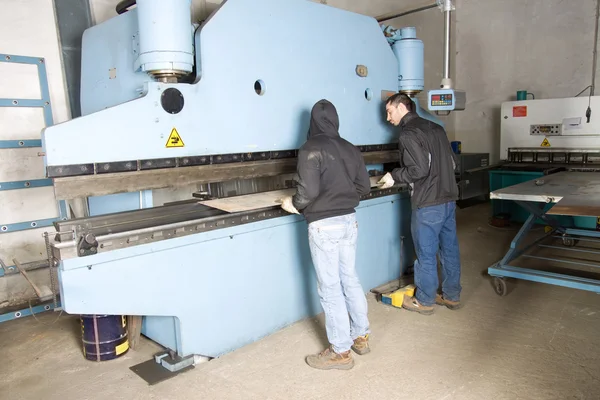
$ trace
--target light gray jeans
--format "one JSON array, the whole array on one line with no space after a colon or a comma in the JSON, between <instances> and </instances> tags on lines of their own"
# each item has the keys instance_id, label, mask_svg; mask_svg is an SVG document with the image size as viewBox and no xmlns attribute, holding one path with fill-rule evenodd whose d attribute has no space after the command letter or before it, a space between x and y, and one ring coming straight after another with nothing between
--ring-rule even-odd
<instances>
[{"instance_id":1,"label":"light gray jeans","mask_svg":"<svg viewBox=\"0 0 600 400\"><path fill-rule=\"evenodd\" d=\"M325 315L327 337L335 352L340 353L350 350L354 340L358 337L369 333L368 311L366 297L356 272L355 267L358 227L354 212L353 214L319 220L308 225L309 241L313 264L316 271L318 287L318 293Z\"/></svg>"}]
</instances>

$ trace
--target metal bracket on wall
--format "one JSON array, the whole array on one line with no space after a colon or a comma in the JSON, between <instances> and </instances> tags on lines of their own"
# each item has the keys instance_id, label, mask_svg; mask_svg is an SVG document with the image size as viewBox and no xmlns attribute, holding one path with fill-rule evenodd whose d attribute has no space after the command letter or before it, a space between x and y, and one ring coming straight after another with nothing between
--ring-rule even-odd
<instances>
[{"instance_id":1,"label":"metal bracket on wall","mask_svg":"<svg viewBox=\"0 0 600 400\"><path fill-rule=\"evenodd\" d=\"M22 266L27 272L45 268L49 267L48 266L48 260L43 260L39 261L35 261L27 263L23 263ZM0 277L7 275L19 274L19 271L15 265L6 265L0 258Z\"/></svg>"},{"instance_id":2,"label":"metal bracket on wall","mask_svg":"<svg viewBox=\"0 0 600 400\"><path fill-rule=\"evenodd\" d=\"M53 184L52 179L33 179L35 180L4 182L0 182L0 191L1 191L32 188L52 186Z\"/></svg>"},{"instance_id":3,"label":"metal bracket on wall","mask_svg":"<svg viewBox=\"0 0 600 400\"><path fill-rule=\"evenodd\" d=\"M13 55L4 54L0 54L0 62L33 65L37 67L38 76L41 95L41 99L0 98L0 107L17 107L42 108L44 117L45 126L49 126L53 125L53 120L48 81L45 62L45 58ZM59 217L46 219L7 224L0 224L0 234L24 230L51 226L54 221L67 219L67 209L66 202L61 200L58 207ZM53 183L51 179L34 179L25 181L0 182L0 191L9 190L14 190L52 186ZM42 143L40 139L22 139L20 140L0 140L0 149L8 149L42 147Z\"/></svg>"},{"instance_id":4,"label":"metal bracket on wall","mask_svg":"<svg viewBox=\"0 0 600 400\"><path fill-rule=\"evenodd\" d=\"M5 314L0 314L0 323L6 322L12 320L17 319L39 313L52 310L56 308L54 304L50 303L46 303L48 304L44 304L31 307L16 311L4 313Z\"/></svg>"},{"instance_id":5,"label":"metal bracket on wall","mask_svg":"<svg viewBox=\"0 0 600 400\"><path fill-rule=\"evenodd\" d=\"M41 140L37 140L33 139L34 140L0 140L0 149L25 148L42 147Z\"/></svg>"}]
</instances>

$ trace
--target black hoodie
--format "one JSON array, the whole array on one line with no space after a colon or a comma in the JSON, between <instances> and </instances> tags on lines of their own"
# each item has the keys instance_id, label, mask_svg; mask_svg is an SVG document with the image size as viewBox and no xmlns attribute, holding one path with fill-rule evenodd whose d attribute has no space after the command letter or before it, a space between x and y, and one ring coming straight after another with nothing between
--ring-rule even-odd
<instances>
[{"instance_id":1,"label":"black hoodie","mask_svg":"<svg viewBox=\"0 0 600 400\"><path fill-rule=\"evenodd\" d=\"M359 203L360 196L370 193L370 181L362 155L358 149L351 143L341 138L338 132L339 126L339 120L337 112L333 104L326 100L321 100L312 107L308 140L300 149L298 154L297 177L298 184L296 193L293 197L293 206L304 215L308 223L327 218L349 214L355 212L355 208Z\"/></svg>"}]
</instances>

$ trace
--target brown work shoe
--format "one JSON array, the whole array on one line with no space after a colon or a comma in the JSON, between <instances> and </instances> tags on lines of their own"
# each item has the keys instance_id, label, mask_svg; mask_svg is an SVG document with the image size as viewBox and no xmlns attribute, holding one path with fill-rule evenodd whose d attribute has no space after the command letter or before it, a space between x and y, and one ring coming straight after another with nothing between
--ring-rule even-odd
<instances>
[{"instance_id":1,"label":"brown work shoe","mask_svg":"<svg viewBox=\"0 0 600 400\"><path fill-rule=\"evenodd\" d=\"M368 341L368 335L369 337L368 333L367 335L356 337L358 338L354 339L354 343L351 347L351 349L359 355L363 355L369 353L370 349Z\"/></svg>"},{"instance_id":2,"label":"brown work shoe","mask_svg":"<svg viewBox=\"0 0 600 400\"><path fill-rule=\"evenodd\" d=\"M456 310L461 309L462 305L459 301L457 302L444 299L442 295L438 294L437 293L435 301L437 305L445 306L449 309L452 310Z\"/></svg>"},{"instance_id":3,"label":"brown work shoe","mask_svg":"<svg viewBox=\"0 0 600 400\"><path fill-rule=\"evenodd\" d=\"M411 311L417 312L424 315L430 315L434 313L434 308L431 306L427 306L423 305L414 297L404 297L402 308Z\"/></svg>"},{"instance_id":4,"label":"brown work shoe","mask_svg":"<svg viewBox=\"0 0 600 400\"><path fill-rule=\"evenodd\" d=\"M313 355L309 355L306 359L307 364L313 368L325 370L334 369L348 370L354 367L354 361L350 350L340 354L334 352L330 347L320 353Z\"/></svg>"}]
</instances>

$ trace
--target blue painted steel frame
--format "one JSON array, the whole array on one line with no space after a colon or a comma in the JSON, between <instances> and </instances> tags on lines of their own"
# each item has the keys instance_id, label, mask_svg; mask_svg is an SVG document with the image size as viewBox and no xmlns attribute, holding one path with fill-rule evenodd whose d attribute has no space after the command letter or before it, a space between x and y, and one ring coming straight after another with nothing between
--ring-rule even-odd
<instances>
[{"instance_id":1,"label":"blue painted steel frame","mask_svg":"<svg viewBox=\"0 0 600 400\"><path fill-rule=\"evenodd\" d=\"M0 267L0 277L7 275L7 272L11 272L15 270L17 268L13 265L9 266L6 266L6 269L2 267Z\"/></svg>"},{"instance_id":2,"label":"blue painted steel frame","mask_svg":"<svg viewBox=\"0 0 600 400\"><path fill-rule=\"evenodd\" d=\"M529 250L557 232L563 235L568 235L578 237L585 237L600 238L600 231L564 228L560 225L555 218L546 214L548 210L544 210L544 205L532 204L521 201L515 202L527 210L530 214L526 221L512 241L509 249L505 256L497 263L488 268L488 275L498 278L513 278L595 292L600 294L600 280L579 277L511 266L510 263L522 256L547 261L552 261L583 266L600 268L598 264L564 260L558 258L535 256L526 254ZM523 242L538 218L554 228L554 230L524 246ZM587 250L569 249L565 248L566 250L597 254L597 252ZM556 246L541 245L541 247L555 248Z\"/></svg>"},{"instance_id":3,"label":"blue painted steel frame","mask_svg":"<svg viewBox=\"0 0 600 400\"><path fill-rule=\"evenodd\" d=\"M17 319L52 310L55 308L53 303L46 303L48 304L43 304L33 307L7 313L1 314L0 317L0 323L6 322L8 321ZM60 307L60 302L57 307Z\"/></svg>"},{"instance_id":4,"label":"blue painted steel frame","mask_svg":"<svg viewBox=\"0 0 600 400\"><path fill-rule=\"evenodd\" d=\"M7 99L0 99L0 107L15 107L42 108L46 127L53 125L53 120L48 81L46 67L44 58L12 55L4 54L0 54L0 62L25 64L37 66L38 76L41 95L41 99L19 99L15 98ZM26 221L18 223L6 224L0 224L0 234L24 230L33 229L51 226L57 220L66 219L67 215L66 201L59 201L59 218L52 218L40 220ZM49 179L35 179L37 180L6 182L0 182L0 191L31 188L38 187L51 186L53 182ZM42 141L38 139L24 139L22 140L0 140L0 149L36 147L41 147Z\"/></svg>"},{"instance_id":5,"label":"blue painted steel frame","mask_svg":"<svg viewBox=\"0 0 600 400\"><path fill-rule=\"evenodd\" d=\"M41 147L42 145L41 139L32 139L30 140L0 140L0 149L25 148L30 148Z\"/></svg>"},{"instance_id":6,"label":"blue painted steel frame","mask_svg":"<svg viewBox=\"0 0 600 400\"><path fill-rule=\"evenodd\" d=\"M45 125L49 126L53 125L52 108L51 108L49 88L45 63L45 58L0 54L0 62L27 64L32 65L36 65L38 70L38 76L41 94L41 99L0 99L0 107L42 107L44 115Z\"/></svg>"},{"instance_id":7,"label":"blue painted steel frame","mask_svg":"<svg viewBox=\"0 0 600 400\"><path fill-rule=\"evenodd\" d=\"M32 188L52 186L53 184L52 179L32 179L34 180L20 181L4 182L0 182L0 191L1 191Z\"/></svg>"}]
</instances>

